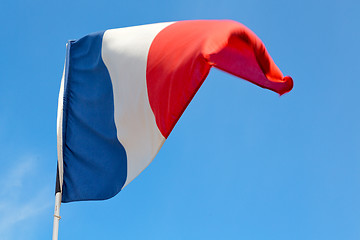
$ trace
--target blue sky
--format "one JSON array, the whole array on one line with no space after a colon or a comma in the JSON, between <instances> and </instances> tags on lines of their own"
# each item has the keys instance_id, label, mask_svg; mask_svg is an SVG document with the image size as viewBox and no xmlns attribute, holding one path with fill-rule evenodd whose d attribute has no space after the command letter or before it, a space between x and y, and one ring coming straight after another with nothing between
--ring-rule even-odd
<instances>
[{"instance_id":1,"label":"blue sky","mask_svg":"<svg viewBox=\"0 0 360 240\"><path fill-rule=\"evenodd\" d=\"M215 1L110 1L14 1L0 1L1 15L0 98L0 239L50 239L52 228L56 163L56 121L57 101L65 54L65 44L68 39L77 39L89 33L106 29L158 22L191 19L233 19L246 25L262 39L271 55L284 74L292 76L295 84L293 91L281 97L214 68L151 165L116 197L105 201L81 202L62 204L59 239L228 239L276 240L360 239L360 140L359 79L360 5L358 1L237 1L233 0Z\"/></svg>"}]
</instances>

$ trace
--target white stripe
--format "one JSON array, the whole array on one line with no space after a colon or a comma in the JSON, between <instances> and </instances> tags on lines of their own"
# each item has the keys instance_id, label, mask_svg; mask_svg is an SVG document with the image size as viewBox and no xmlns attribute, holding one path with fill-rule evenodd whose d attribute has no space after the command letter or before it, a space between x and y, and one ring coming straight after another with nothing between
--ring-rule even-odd
<instances>
[{"instance_id":1,"label":"white stripe","mask_svg":"<svg viewBox=\"0 0 360 240\"><path fill-rule=\"evenodd\" d=\"M102 45L102 58L109 72L113 86L115 119L115 123L117 130L117 136L120 142L125 148L127 156L127 178L124 187L136 177L149 165L160 149L165 140L158 128L155 121L155 117L150 107L147 90L146 79L146 71L148 51L153 40L160 31L172 23L159 23L155 24L109 30L104 33Z\"/></svg>"},{"instance_id":2,"label":"white stripe","mask_svg":"<svg viewBox=\"0 0 360 240\"><path fill-rule=\"evenodd\" d=\"M63 137L62 132L63 132L62 128L63 124L63 106L64 86L65 71L66 65L66 60L61 81L61 83L58 100L57 124L57 145L58 161L59 177L60 189L62 192L63 178Z\"/></svg>"}]
</instances>

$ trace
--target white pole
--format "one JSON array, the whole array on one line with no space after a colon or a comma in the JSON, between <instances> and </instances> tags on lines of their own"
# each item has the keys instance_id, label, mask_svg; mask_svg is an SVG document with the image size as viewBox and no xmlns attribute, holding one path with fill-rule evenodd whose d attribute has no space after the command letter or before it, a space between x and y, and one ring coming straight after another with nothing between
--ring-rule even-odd
<instances>
[{"instance_id":1,"label":"white pole","mask_svg":"<svg viewBox=\"0 0 360 240\"><path fill-rule=\"evenodd\" d=\"M52 240L58 240L58 231L59 227L60 213L61 200L62 196L61 192L57 192L55 196L55 203L54 216L53 231L53 235Z\"/></svg>"}]
</instances>

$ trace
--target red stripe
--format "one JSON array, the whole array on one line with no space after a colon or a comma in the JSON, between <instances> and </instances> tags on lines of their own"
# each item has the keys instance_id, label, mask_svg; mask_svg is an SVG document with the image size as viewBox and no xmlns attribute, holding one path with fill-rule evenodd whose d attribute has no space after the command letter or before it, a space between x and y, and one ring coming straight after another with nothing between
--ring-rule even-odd
<instances>
[{"instance_id":1,"label":"red stripe","mask_svg":"<svg viewBox=\"0 0 360 240\"><path fill-rule=\"evenodd\" d=\"M165 138L167 137L207 76L212 65L213 66L249 81L261 87L283 94L291 90L293 85L291 77L284 77L269 55L260 39L250 30L240 23L227 20L198 20L177 22L165 28L155 37L149 50L147 66L147 86L150 105L155 115L157 125Z\"/></svg>"}]
</instances>

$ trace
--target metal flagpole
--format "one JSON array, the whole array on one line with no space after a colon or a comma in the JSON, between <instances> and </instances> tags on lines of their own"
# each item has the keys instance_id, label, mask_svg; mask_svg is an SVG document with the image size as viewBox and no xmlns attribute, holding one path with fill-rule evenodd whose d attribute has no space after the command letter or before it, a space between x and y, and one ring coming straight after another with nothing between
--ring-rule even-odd
<instances>
[{"instance_id":1,"label":"metal flagpole","mask_svg":"<svg viewBox=\"0 0 360 240\"><path fill-rule=\"evenodd\" d=\"M58 240L58 236L59 222L61 218L60 216L60 212L61 200L62 195L61 192L57 192L55 196L55 203L54 216L53 229L53 233L52 240Z\"/></svg>"},{"instance_id":2,"label":"metal flagpole","mask_svg":"<svg viewBox=\"0 0 360 240\"><path fill-rule=\"evenodd\" d=\"M60 222L61 217L60 216L60 209L62 197L61 184L59 173L59 166L58 164L57 171L56 179L55 194L55 203L54 212L53 233L52 240L58 240L59 220Z\"/></svg>"},{"instance_id":3,"label":"metal flagpole","mask_svg":"<svg viewBox=\"0 0 360 240\"><path fill-rule=\"evenodd\" d=\"M61 81L61 84L59 94L58 104L57 123L57 148L58 156L57 173L56 177L55 196L54 218L53 227L53 233L52 240L58 240L58 235L60 216L60 209L62 197L63 171L63 159L62 144L63 132L62 128L63 124L63 114L64 88L64 84L68 69L69 47L69 42L66 45L66 56L64 69Z\"/></svg>"}]
</instances>

